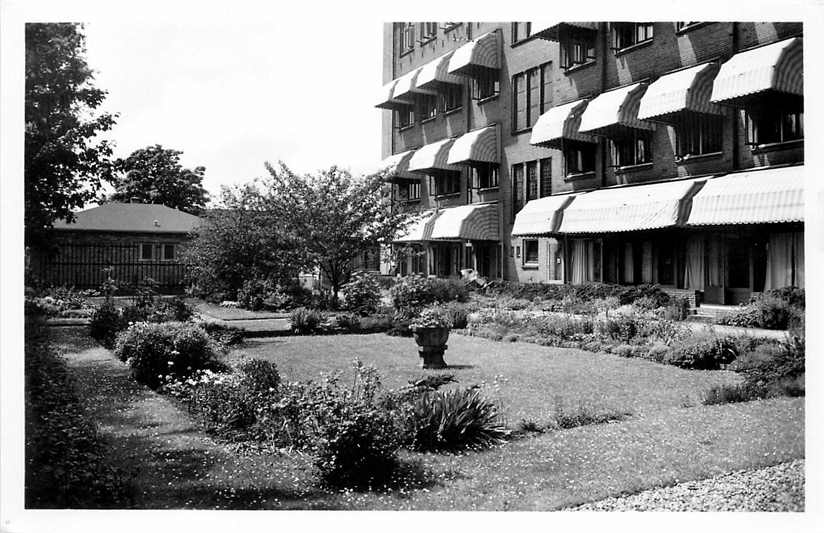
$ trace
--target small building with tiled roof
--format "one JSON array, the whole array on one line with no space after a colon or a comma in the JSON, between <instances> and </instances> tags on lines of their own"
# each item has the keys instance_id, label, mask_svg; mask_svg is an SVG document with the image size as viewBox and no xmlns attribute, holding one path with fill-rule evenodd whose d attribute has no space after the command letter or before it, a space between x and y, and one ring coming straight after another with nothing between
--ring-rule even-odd
<instances>
[{"instance_id":1,"label":"small building with tiled roof","mask_svg":"<svg viewBox=\"0 0 824 533\"><path fill-rule=\"evenodd\" d=\"M110 273L124 293L148 277L156 281L162 292L179 292L183 290L184 266L180 260L181 249L201 223L200 217L159 204L127 203L110 202L75 213L75 221L56 221L53 226L55 247L52 251L33 257L32 271L45 284L59 286L72 286L77 289L98 288Z\"/></svg>"}]
</instances>

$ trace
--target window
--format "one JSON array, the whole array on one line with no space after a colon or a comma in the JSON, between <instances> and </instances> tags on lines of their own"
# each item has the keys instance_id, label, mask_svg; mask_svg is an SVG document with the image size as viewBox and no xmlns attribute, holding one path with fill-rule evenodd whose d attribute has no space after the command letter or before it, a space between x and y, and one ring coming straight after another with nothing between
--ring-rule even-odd
<instances>
[{"instance_id":1,"label":"window","mask_svg":"<svg viewBox=\"0 0 824 533\"><path fill-rule=\"evenodd\" d=\"M561 68L568 69L576 66L595 61L595 40L596 32L586 30L582 31L574 31L571 29L563 31L560 41L560 54Z\"/></svg>"},{"instance_id":2,"label":"window","mask_svg":"<svg viewBox=\"0 0 824 533\"><path fill-rule=\"evenodd\" d=\"M538 176L537 161L531 161L526 163L526 200L529 201L538 198Z\"/></svg>"},{"instance_id":3,"label":"window","mask_svg":"<svg viewBox=\"0 0 824 533\"><path fill-rule=\"evenodd\" d=\"M512 218L514 221L515 214L519 212L524 205L523 188L524 190L524 168L523 164L512 165L512 181L513 209Z\"/></svg>"},{"instance_id":4,"label":"window","mask_svg":"<svg viewBox=\"0 0 824 533\"><path fill-rule=\"evenodd\" d=\"M398 187L399 199L402 201L415 201L420 200L420 182L414 181L416 182L407 182L399 184Z\"/></svg>"},{"instance_id":5,"label":"window","mask_svg":"<svg viewBox=\"0 0 824 533\"><path fill-rule=\"evenodd\" d=\"M420 39L420 44L423 44L432 40L437 36L438 22L423 22L419 23Z\"/></svg>"},{"instance_id":6,"label":"window","mask_svg":"<svg viewBox=\"0 0 824 533\"><path fill-rule=\"evenodd\" d=\"M523 249L523 266L538 266L539 258L539 241L536 239L524 239L522 243Z\"/></svg>"},{"instance_id":7,"label":"window","mask_svg":"<svg viewBox=\"0 0 824 533\"><path fill-rule=\"evenodd\" d=\"M414 111L412 107L405 107L397 111L397 119L398 129L404 129L409 127L413 125L415 119L414 115Z\"/></svg>"},{"instance_id":8,"label":"window","mask_svg":"<svg viewBox=\"0 0 824 533\"><path fill-rule=\"evenodd\" d=\"M531 36L531 22L512 22L512 42L513 44L526 39Z\"/></svg>"},{"instance_id":9,"label":"window","mask_svg":"<svg viewBox=\"0 0 824 533\"><path fill-rule=\"evenodd\" d=\"M500 84L497 73L496 71L488 70L479 75L472 80L472 84L473 90L472 95L473 99L481 100L493 97L498 95L500 91Z\"/></svg>"},{"instance_id":10,"label":"window","mask_svg":"<svg viewBox=\"0 0 824 533\"><path fill-rule=\"evenodd\" d=\"M446 84L445 89L441 94L444 112L447 112L461 108L463 104L463 88L461 85L451 84Z\"/></svg>"},{"instance_id":11,"label":"window","mask_svg":"<svg viewBox=\"0 0 824 533\"><path fill-rule=\"evenodd\" d=\"M677 144L677 156L681 157L699 155L722 152L722 137L724 117L719 115L696 114L687 114L675 124Z\"/></svg>"},{"instance_id":12,"label":"window","mask_svg":"<svg viewBox=\"0 0 824 533\"><path fill-rule=\"evenodd\" d=\"M575 143L565 142L563 148L565 171L565 175L568 176L579 174L587 173L595 171L595 167L596 145L591 143Z\"/></svg>"},{"instance_id":13,"label":"window","mask_svg":"<svg viewBox=\"0 0 824 533\"><path fill-rule=\"evenodd\" d=\"M406 54L414 49L415 41L415 30L414 23L410 22L402 23L400 55Z\"/></svg>"},{"instance_id":14,"label":"window","mask_svg":"<svg viewBox=\"0 0 824 533\"><path fill-rule=\"evenodd\" d=\"M551 158L540 159L540 197L551 196Z\"/></svg>"},{"instance_id":15,"label":"window","mask_svg":"<svg viewBox=\"0 0 824 533\"><path fill-rule=\"evenodd\" d=\"M541 114L551 106L551 89L549 77L549 63L543 65L515 75L512 80L513 92L513 131L520 131L534 126Z\"/></svg>"},{"instance_id":16,"label":"window","mask_svg":"<svg viewBox=\"0 0 824 533\"><path fill-rule=\"evenodd\" d=\"M623 167L643 164L652 162L651 143L651 136L648 132L636 130L630 130L633 132L624 137L611 140L613 166L619 167Z\"/></svg>"},{"instance_id":17,"label":"window","mask_svg":"<svg viewBox=\"0 0 824 533\"><path fill-rule=\"evenodd\" d=\"M653 23L639 22L631 22L623 23L612 23L612 29L613 49L619 50L645 42L653 39Z\"/></svg>"},{"instance_id":18,"label":"window","mask_svg":"<svg viewBox=\"0 0 824 533\"><path fill-rule=\"evenodd\" d=\"M460 192L460 173L454 172L444 172L443 174L431 176L431 179L434 180L435 186L434 188L436 196L448 195L458 193Z\"/></svg>"},{"instance_id":19,"label":"window","mask_svg":"<svg viewBox=\"0 0 824 533\"><path fill-rule=\"evenodd\" d=\"M419 116L421 121L427 121L425 120L436 118L438 111L438 99L437 95L431 95L425 94L419 96L417 99Z\"/></svg>"},{"instance_id":20,"label":"window","mask_svg":"<svg viewBox=\"0 0 824 533\"><path fill-rule=\"evenodd\" d=\"M779 105L765 105L756 110L748 110L746 114L747 136L747 143L751 145L760 145L787 142L804 139L804 122L803 111L791 111L784 109Z\"/></svg>"},{"instance_id":21,"label":"window","mask_svg":"<svg viewBox=\"0 0 824 533\"><path fill-rule=\"evenodd\" d=\"M484 189L489 188L498 187L499 183L499 177L498 166L492 162L485 165L472 166L471 169L472 183L475 188Z\"/></svg>"},{"instance_id":22,"label":"window","mask_svg":"<svg viewBox=\"0 0 824 533\"><path fill-rule=\"evenodd\" d=\"M173 261L175 258L175 246L172 244L163 244L163 261Z\"/></svg>"},{"instance_id":23,"label":"window","mask_svg":"<svg viewBox=\"0 0 824 533\"><path fill-rule=\"evenodd\" d=\"M151 243L140 243L140 260L152 260L154 257L154 245Z\"/></svg>"}]
</instances>

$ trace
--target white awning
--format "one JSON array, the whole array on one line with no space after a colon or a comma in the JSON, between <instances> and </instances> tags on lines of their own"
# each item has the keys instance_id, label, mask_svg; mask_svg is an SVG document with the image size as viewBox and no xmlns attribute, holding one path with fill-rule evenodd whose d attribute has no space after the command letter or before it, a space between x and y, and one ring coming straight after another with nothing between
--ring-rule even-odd
<instances>
[{"instance_id":1,"label":"white awning","mask_svg":"<svg viewBox=\"0 0 824 533\"><path fill-rule=\"evenodd\" d=\"M595 143L596 139L590 135L580 133L579 129L582 114L587 107L588 102L585 98L550 108L540 116L532 129L530 140L530 144L544 146L552 148L559 148L563 139Z\"/></svg>"},{"instance_id":2,"label":"white awning","mask_svg":"<svg viewBox=\"0 0 824 533\"><path fill-rule=\"evenodd\" d=\"M748 96L768 91L774 91L803 97L803 43L801 37L795 37L761 47L738 53L723 64L714 82L711 98L712 102L735 105Z\"/></svg>"},{"instance_id":3,"label":"white awning","mask_svg":"<svg viewBox=\"0 0 824 533\"><path fill-rule=\"evenodd\" d=\"M393 96L395 88L399 80L396 79L389 82L382 87L379 95L378 102L375 107L392 110L413 105L411 101L404 99L398 99Z\"/></svg>"},{"instance_id":4,"label":"white awning","mask_svg":"<svg viewBox=\"0 0 824 533\"><path fill-rule=\"evenodd\" d=\"M498 125L492 125L471 131L457 138L449 151L447 162L449 164L484 163L500 163L498 152Z\"/></svg>"},{"instance_id":5,"label":"white awning","mask_svg":"<svg viewBox=\"0 0 824 533\"><path fill-rule=\"evenodd\" d=\"M443 209L436 218L431 236L433 240L443 239L448 240L488 240L495 241L499 240L498 221L498 204L471 204Z\"/></svg>"},{"instance_id":6,"label":"white awning","mask_svg":"<svg viewBox=\"0 0 824 533\"><path fill-rule=\"evenodd\" d=\"M499 57L500 39L499 32L495 31L484 34L456 49L449 61L447 71L451 74L474 76L478 71L489 70L496 70L500 68Z\"/></svg>"},{"instance_id":7,"label":"white awning","mask_svg":"<svg viewBox=\"0 0 824 533\"><path fill-rule=\"evenodd\" d=\"M638 129L654 129L654 124L642 121L637 118L640 101L648 86L644 83L637 83L602 93L590 101L582 116L579 131L585 133L608 135L612 129L623 127Z\"/></svg>"},{"instance_id":8,"label":"white awning","mask_svg":"<svg viewBox=\"0 0 824 533\"><path fill-rule=\"evenodd\" d=\"M415 150L409 150L396 154L392 155L384 159L377 164L367 169L364 173L366 175L372 175L380 173L384 173L384 180L390 182L399 179L412 179L417 180L421 178L408 172L408 164Z\"/></svg>"},{"instance_id":9,"label":"white awning","mask_svg":"<svg viewBox=\"0 0 824 533\"><path fill-rule=\"evenodd\" d=\"M409 100L413 99L415 93L422 94L437 94L436 92L430 89L423 89L417 86L417 79L423 67L418 67L398 78L397 83L394 88L392 94L392 98L396 100Z\"/></svg>"},{"instance_id":10,"label":"white awning","mask_svg":"<svg viewBox=\"0 0 824 533\"><path fill-rule=\"evenodd\" d=\"M593 31L597 31L597 22L568 22L546 21L531 21L531 36L553 41L559 41L559 31L563 26L567 26L578 29L583 29Z\"/></svg>"},{"instance_id":11,"label":"white awning","mask_svg":"<svg viewBox=\"0 0 824 533\"><path fill-rule=\"evenodd\" d=\"M406 229L392 242L399 243L430 241L435 221L440 214L434 211L425 211L412 219Z\"/></svg>"},{"instance_id":12,"label":"white awning","mask_svg":"<svg viewBox=\"0 0 824 533\"><path fill-rule=\"evenodd\" d=\"M463 79L459 76L448 73L449 62L454 52L454 50L431 61L423 66L418 75L416 82L416 86L420 88L432 88L439 83L455 84L459 85L463 83Z\"/></svg>"},{"instance_id":13,"label":"white awning","mask_svg":"<svg viewBox=\"0 0 824 533\"><path fill-rule=\"evenodd\" d=\"M674 226L682 223L689 205L689 201L696 189L704 183L704 178L602 189L580 194L564 210L558 233L606 233L645 230Z\"/></svg>"},{"instance_id":14,"label":"white awning","mask_svg":"<svg viewBox=\"0 0 824 533\"><path fill-rule=\"evenodd\" d=\"M642 120L665 120L667 116L684 111L689 111L707 114L723 114L723 109L709 101L713 85L713 81L720 67L718 63L711 62L685 69L662 76L649 85L645 93L641 99L637 119Z\"/></svg>"},{"instance_id":15,"label":"white awning","mask_svg":"<svg viewBox=\"0 0 824 533\"><path fill-rule=\"evenodd\" d=\"M511 232L513 236L540 235L556 232L560 223L563 209L573 200L576 194L565 194L545 197L529 201L517 214Z\"/></svg>"},{"instance_id":16,"label":"white awning","mask_svg":"<svg viewBox=\"0 0 824 533\"><path fill-rule=\"evenodd\" d=\"M422 147L415 152L409 161L408 170L411 172L427 173L432 170L442 170L460 172L460 167L449 165L447 161L448 160L449 152L455 141L455 138L447 138L436 142L428 144Z\"/></svg>"},{"instance_id":17,"label":"white awning","mask_svg":"<svg viewBox=\"0 0 824 533\"><path fill-rule=\"evenodd\" d=\"M756 170L726 175L708 180L706 184L693 200L692 208L688 221L688 225L756 224L761 223L804 222L804 165L790 167Z\"/></svg>"}]
</instances>

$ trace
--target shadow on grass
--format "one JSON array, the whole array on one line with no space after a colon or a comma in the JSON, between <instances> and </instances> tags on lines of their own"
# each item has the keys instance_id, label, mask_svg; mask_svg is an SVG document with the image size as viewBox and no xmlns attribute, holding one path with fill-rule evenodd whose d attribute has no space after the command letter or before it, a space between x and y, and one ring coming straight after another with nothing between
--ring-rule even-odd
<instances>
[{"instance_id":1,"label":"shadow on grass","mask_svg":"<svg viewBox=\"0 0 824 533\"><path fill-rule=\"evenodd\" d=\"M459 370L463 370L474 369L475 367L474 365L458 364L455 365L451 364L447 364L447 366L444 370L450 369Z\"/></svg>"}]
</instances>

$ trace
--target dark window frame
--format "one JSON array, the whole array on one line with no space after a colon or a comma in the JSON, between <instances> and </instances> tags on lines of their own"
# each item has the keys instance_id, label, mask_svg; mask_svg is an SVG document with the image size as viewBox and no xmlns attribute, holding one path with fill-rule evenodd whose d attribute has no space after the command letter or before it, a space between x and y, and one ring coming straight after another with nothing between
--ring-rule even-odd
<instances>
[{"instance_id":1,"label":"dark window frame","mask_svg":"<svg viewBox=\"0 0 824 533\"><path fill-rule=\"evenodd\" d=\"M148 242L140 242L139 245L139 261L155 261L155 249L156 243ZM149 250L149 257L145 257L145 250Z\"/></svg>"},{"instance_id":2,"label":"dark window frame","mask_svg":"<svg viewBox=\"0 0 824 533\"><path fill-rule=\"evenodd\" d=\"M578 67L593 64L597 61L596 43L597 39L596 32L589 30L581 30L570 28L563 28L559 37L560 66L564 71L568 72Z\"/></svg>"},{"instance_id":3,"label":"dark window frame","mask_svg":"<svg viewBox=\"0 0 824 533\"><path fill-rule=\"evenodd\" d=\"M434 183L434 187L430 187L430 194L436 197L440 197L460 194L461 190L461 174L458 172L446 172L429 175L430 183Z\"/></svg>"},{"instance_id":4,"label":"dark window frame","mask_svg":"<svg viewBox=\"0 0 824 533\"><path fill-rule=\"evenodd\" d=\"M487 189L499 188L499 166L495 163L489 163L485 165L472 165L470 168L470 172L474 188L482 190Z\"/></svg>"},{"instance_id":5,"label":"dark window frame","mask_svg":"<svg viewBox=\"0 0 824 533\"><path fill-rule=\"evenodd\" d=\"M610 29L612 44L612 49L616 51L621 51L653 41L654 37L654 23L650 22L615 22L610 24Z\"/></svg>"},{"instance_id":6,"label":"dark window frame","mask_svg":"<svg viewBox=\"0 0 824 533\"><path fill-rule=\"evenodd\" d=\"M415 47L415 22L401 22L400 39L400 48L399 55L403 56L413 51Z\"/></svg>"},{"instance_id":7,"label":"dark window frame","mask_svg":"<svg viewBox=\"0 0 824 533\"><path fill-rule=\"evenodd\" d=\"M649 164L653 163L653 145L652 132L647 130L629 129L626 135L618 137L614 137L610 139L610 152L612 167L620 169Z\"/></svg>"},{"instance_id":8,"label":"dark window frame","mask_svg":"<svg viewBox=\"0 0 824 533\"><path fill-rule=\"evenodd\" d=\"M485 70L482 74L472 77L472 99L478 101L478 103L498 97L500 93L500 77L497 71Z\"/></svg>"},{"instance_id":9,"label":"dark window frame","mask_svg":"<svg viewBox=\"0 0 824 533\"><path fill-rule=\"evenodd\" d=\"M717 115L698 113L691 113L679 118L679 120L673 124L676 136L676 159L683 159L698 156L719 153L723 151L723 129L725 120L723 115Z\"/></svg>"},{"instance_id":10,"label":"dark window frame","mask_svg":"<svg viewBox=\"0 0 824 533\"><path fill-rule=\"evenodd\" d=\"M441 95L442 108L444 113L448 113L463 108L463 85L453 84L447 84L443 91L440 93Z\"/></svg>"},{"instance_id":11,"label":"dark window frame","mask_svg":"<svg viewBox=\"0 0 824 533\"><path fill-rule=\"evenodd\" d=\"M745 122L746 144L756 148L761 146L776 145L804 140L804 114L803 110L770 105L758 108L745 110ZM791 119L794 124L788 124L787 119Z\"/></svg>"},{"instance_id":12,"label":"dark window frame","mask_svg":"<svg viewBox=\"0 0 824 533\"><path fill-rule=\"evenodd\" d=\"M539 240L536 238L523 238L521 245L523 249L522 260L522 266L535 268L539 266L540 255L539 250Z\"/></svg>"},{"instance_id":13,"label":"dark window frame","mask_svg":"<svg viewBox=\"0 0 824 533\"><path fill-rule=\"evenodd\" d=\"M597 145L593 143L577 142L573 142L565 141L562 146L562 150L564 161L564 175L566 178L583 174L594 173L596 169Z\"/></svg>"}]
</instances>

